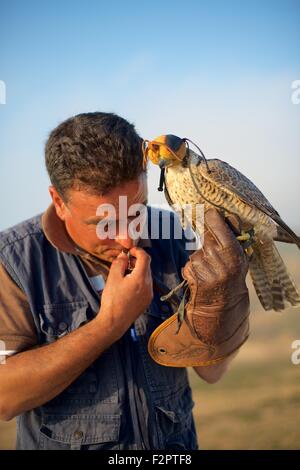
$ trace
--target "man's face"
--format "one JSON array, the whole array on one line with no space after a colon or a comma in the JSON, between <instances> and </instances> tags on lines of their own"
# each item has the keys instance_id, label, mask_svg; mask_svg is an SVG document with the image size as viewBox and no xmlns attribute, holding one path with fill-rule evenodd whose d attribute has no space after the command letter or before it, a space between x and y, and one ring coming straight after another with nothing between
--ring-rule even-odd
<instances>
[{"instance_id":1,"label":"man's face","mask_svg":"<svg viewBox=\"0 0 300 470\"><path fill-rule=\"evenodd\" d=\"M68 202L64 203L54 187L50 186L49 191L56 209L57 215L64 221L67 232L73 241L79 246L88 252L107 261L111 261L121 252L123 248L130 249L136 244L136 240L132 239L128 232L128 224L136 217L125 214L125 223L123 214L119 214L119 196L127 197L127 209L133 204L147 204L147 190L146 175L142 174L136 179L125 183L115 188L104 196L97 196L91 195L82 190L70 190L68 193ZM115 216L113 221L111 215L108 220L115 224L115 234L114 239L100 239L96 231L98 223L101 221L101 217L96 215L102 204L109 204L115 208ZM122 219L122 223L120 223L120 215Z\"/></svg>"}]
</instances>

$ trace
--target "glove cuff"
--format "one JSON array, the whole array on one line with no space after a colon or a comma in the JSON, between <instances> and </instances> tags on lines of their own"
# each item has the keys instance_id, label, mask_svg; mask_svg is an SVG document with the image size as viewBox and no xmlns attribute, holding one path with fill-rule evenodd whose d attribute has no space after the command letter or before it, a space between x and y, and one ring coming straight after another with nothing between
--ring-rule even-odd
<instances>
[{"instance_id":1,"label":"glove cuff","mask_svg":"<svg viewBox=\"0 0 300 470\"><path fill-rule=\"evenodd\" d=\"M243 309L246 314L240 316L241 322L231 334L224 338L219 342L213 344L200 340L194 329L189 322L188 318L184 318L183 322L178 333L176 333L178 321L176 313L161 324L152 334L148 343L148 351L153 360L161 365L175 367L184 367L209 366L221 362L241 347L245 343L249 336L249 302L247 312L245 312L245 303L243 298L242 305L238 304L234 308Z\"/></svg>"}]
</instances>

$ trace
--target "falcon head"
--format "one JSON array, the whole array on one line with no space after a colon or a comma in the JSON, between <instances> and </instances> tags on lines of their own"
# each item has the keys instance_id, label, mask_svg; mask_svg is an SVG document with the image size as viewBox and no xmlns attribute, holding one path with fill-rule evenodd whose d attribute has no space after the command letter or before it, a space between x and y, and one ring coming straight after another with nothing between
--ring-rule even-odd
<instances>
[{"instance_id":1,"label":"falcon head","mask_svg":"<svg viewBox=\"0 0 300 470\"><path fill-rule=\"evenodd\" d=\"M158 137L152 141L144 140L143 143L144 167L147 163L149 158L154 164L158 165L162 168L173 165L183 164L182 163L187 153L188 148L187 146L186 139L182 139L174 135L168 134L170 135L162 135Z\"/></svg>"}]
</instances>

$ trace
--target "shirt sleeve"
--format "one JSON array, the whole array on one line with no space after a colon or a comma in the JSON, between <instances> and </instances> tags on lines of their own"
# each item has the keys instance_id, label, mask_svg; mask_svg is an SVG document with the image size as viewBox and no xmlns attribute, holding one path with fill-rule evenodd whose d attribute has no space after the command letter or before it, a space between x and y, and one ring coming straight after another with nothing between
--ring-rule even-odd
<instances>
[{"instance_id":1,"label":"shirt sleeve","mask_svg":"<svg viewBox=\"0 0 300 470\"><path fill-rule=\"evenodd\" d=\"M16 284L10 276L2 264L0 264L0 346L0 350L5 351L10 351L10 354L31 348L37 345L37 337L36 330L28 301L25 294Z\"/></svg>"}]
</instances>

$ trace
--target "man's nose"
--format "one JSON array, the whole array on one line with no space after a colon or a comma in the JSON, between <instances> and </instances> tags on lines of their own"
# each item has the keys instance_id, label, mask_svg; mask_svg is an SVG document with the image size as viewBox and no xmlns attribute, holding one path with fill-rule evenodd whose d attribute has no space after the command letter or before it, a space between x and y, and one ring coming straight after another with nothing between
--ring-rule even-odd
<instances>
[{"instance_id":1,"label":"man's nose","mask_svg":"<svg viewBox=\"0 0 300 470\"><path fill-rule=\"evenodd\" d=\"M115 241L123 247L129 250L135 246L136 244L135 240L131 238L128 232L128 230L125 231L121 232L120 232L116 235L115 240Z\"/></svg>"}]
</instances>

